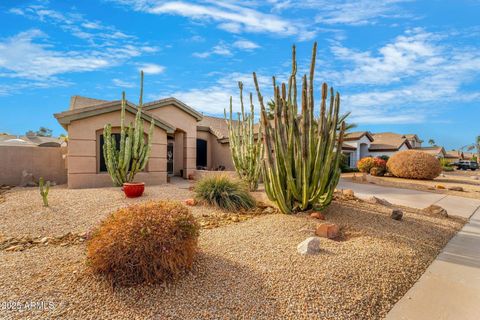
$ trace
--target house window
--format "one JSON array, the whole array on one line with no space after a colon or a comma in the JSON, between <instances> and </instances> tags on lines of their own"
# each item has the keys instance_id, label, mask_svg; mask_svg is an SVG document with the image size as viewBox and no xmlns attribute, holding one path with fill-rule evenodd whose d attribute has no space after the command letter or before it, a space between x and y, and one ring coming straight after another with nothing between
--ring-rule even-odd
<instances>
[{"instance_id":1,"label":"house window","mask_svg":"<svg viewBox=\"0 0 480 320\"><path fill-rule=\"evenodd\" d=\"M196 152L196 166L204 168L207 167L207 141L202 139L197 139Z\"/></svg>"},{"instance_id":2,"label":"house window","mask_svg":"<svg viewBox=\"0 0 480 320\"><path fill-rule=\"evenodd\" d=\"M104 141L104 135L102 134L100 134L99 141L99 172L107 172L107 169L105 161L103 149ZM113 135L115 138L117 150L119 150L120 142L120 137L121 137L120 133L112 133L112 137Z\"/></svg>"}]
</instances>

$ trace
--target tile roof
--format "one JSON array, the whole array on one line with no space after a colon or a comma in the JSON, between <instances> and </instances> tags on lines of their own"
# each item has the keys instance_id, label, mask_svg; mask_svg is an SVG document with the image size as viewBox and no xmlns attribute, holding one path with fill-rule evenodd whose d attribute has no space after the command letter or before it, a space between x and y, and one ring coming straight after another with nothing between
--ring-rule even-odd
<instances>
[{"instance_id":1,"label":"tile roof","mask_svg":"<svg viewBox=\"0 0 480 320\"><path fill-rule=\"evenodd\" d=\"M374 142L370 145L369 150L373 151L378 150L398 150L405 143L410 150L411 146L407 139L405 135L388 132L381 133L373 134Z\"/></svg>"},{"instance_id":2,"label":"tile roof","mask_svg":"<svg viewBox=\"0 0 480 320\"><path fill-rule=\"evenodd\" d=\"M371 141L373 141L373 136L367 131L359 131L355 132L347 132L344 138L344 140L348 141L357 140L361 139L363 136L367 136L367 138Z\"/></svg>"}]
</instances>

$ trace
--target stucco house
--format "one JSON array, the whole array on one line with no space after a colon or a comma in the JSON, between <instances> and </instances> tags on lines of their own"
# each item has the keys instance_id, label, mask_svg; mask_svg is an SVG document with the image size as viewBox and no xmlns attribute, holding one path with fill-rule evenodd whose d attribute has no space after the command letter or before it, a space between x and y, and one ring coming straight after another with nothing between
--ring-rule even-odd
<instances>
[{"instance_id":1,"label":"stucco house","mask_svg":"<svg viewBox=\"0 0 480 320\"><path fill-rule=\"evenodd\" d=\"M346 135L344 144L342 150L350 167L356 167L358 161L362 158L372 156L370 157L390 156L399 151L417 148L421 148L421 144L422 142L416 134L399 134L390 132L378 133L374 134L367 131L361 131L359 132L351 132Z\"/></svg>"},{"instance_id":2,"label":"stucco house","mask_svg":"<svg viewBox=\"0 0 480 320\"><path fill-rule=\"evenodd\" d=\"M196 110L173 97L145 103L142 118L144 120L145 136L152 118L155 124L151 155L145 171L137 174L138 180L151 184L158 184L165 183L169 174L186 178L195 173L197 168L212 170L218 169L227 170L233 170L233 165L231 160L226 127L221 125L224 119L204 116ZM112 182L107 172L103 156L103 128L106 123L112 124L114 134L119 132L120 122L121 101L108 101L78 96L73 96L70 102L69 110L53 115L68 133L68 150L66 161L69 188L82 188L111 186ZM126 122L133 121L138 107L133 103L128 101L126 108Z\"/></svg>"}]
</instances>

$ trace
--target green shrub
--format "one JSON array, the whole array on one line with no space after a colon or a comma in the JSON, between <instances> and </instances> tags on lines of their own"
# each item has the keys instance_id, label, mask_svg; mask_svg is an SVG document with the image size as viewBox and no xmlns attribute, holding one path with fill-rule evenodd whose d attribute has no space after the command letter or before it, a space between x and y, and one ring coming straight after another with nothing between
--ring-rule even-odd
<instances>
[{"instance_id":1,"label":"green shrub","mask_svg":"<svg viewBox=\"0 0 480 320\"><path fill-rule=\"evenodd\" d=\"M386 168L375 166L370 169L370 174L373 176L382 176L384 175L386 170L384 169Z\"/></svg>"},{"instance_id":2,"label":"green shrub","mask_svg":"<svg viewBox=\"0 0 480 320\"><path fill-rule=\"evenodd\" d=\"M387 166L389 171L395 176L403 178L431 180L439 176L442 171L442 168L438 159L432 155L416 150L406 150L395 153L388 161Z\"/></svg>"},{"instance_id":3,"label":"green shrub","mask_svg":"<svg viewBox=\"0 0 480 320\"><path fill-rule=\"evenodd\" d=\"M381 155L383 156L379 156L378 158L384 160L386 163L388 161L390 157L386 155Z\"/></svg>"},{"instance_id":4,"label":"green shrub","mask_svg":"<svg viewBox=\"0 0 480 320\"><path fill-rule=\"evenodd\" d=\"M166 201L151 201L133 205L116 211L104 220L87 243L87 262L92 271L105 277L114 285L134 285L142 283L156 283L177 278L183 271L191 267L197 250L197 241L199 233L199 226L187 208L178 202Z\"/></svg>"},{"instance_id":5,"label":"green shrub","mask_svg":"<svg viewBox=\"0 0 480 320\"><path fill-rule=\"evenodd\" d=\"M214 176L207 176L196 183L194 190L196 200L207 204L215 206L228 211L237 211L243 209L250 209L255 207L255 200L250 194L246 185L241 181L235 179L231 179L225 175L216 175Z\"/></svg>"},{"instance_id":6,"label":"green shrub","mask_svg":"<svg viewBox=\"0 0 480 320\"><path fill-rule=\"evenodd\" d=\"M443 169L442 170L446 172L450 172L454 171L454 168L450 166L445 166L441 168Z\"/></svg>"}]
</instances>

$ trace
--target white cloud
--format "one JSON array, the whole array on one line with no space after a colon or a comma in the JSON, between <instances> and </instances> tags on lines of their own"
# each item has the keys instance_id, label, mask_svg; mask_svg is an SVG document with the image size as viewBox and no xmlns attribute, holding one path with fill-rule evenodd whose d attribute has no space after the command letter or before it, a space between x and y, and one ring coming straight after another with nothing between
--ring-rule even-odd
<instances>
[{"instance_id":1,"label":"white cloud","mask_svg":"<svg viewBox=\"0 0 480 320\"><path fill-rule=\"evenodd\" d=\"M253 32L256 33L269 33L281 36L297 36L302 40L314 36L315 32L307 29L306 25L301 22L284 18L273 14L262 12L247 6L253 3L244 2L240 3L211 1L206 4L201 4L183 1L158 1L152 0L148 1L124 0L110 0L122 4L129 5L135 10L160 15L168 14L181 16L195 20L216 22L218 27L226 31L233 33Z\"/></svg>"},{"instance_id":2,"label":"white cloud","mask_svg":"<svg viewBox=\"0 0 480 320\"><path fill-rule=\"evenodd\" d=\"M391 18L408 17L409 15L403 12L397 4L404 2L408 2L411 0L385 0L381 1L373 0L349 0L336 3L330 1L326 2L322 1L322 4L318 7L320 11L316 18L317 23L330 24L337 24L358 25L373 24L377 22L379 18Z\"/></svg>"},{"instance_id":3,"label":"white cloud","mask_svg":"<svg viewBox=\"0 0 480 320\"><path fill-rule=\"evenodd\" d=\"M240 49L249 50L255 49L260 47L259 45L251 41L247 40L238 40L233 43L233 46Z\"/></svg>"},{"instance_id":4,"label":"white cloud","mask_svg":"<svg viewBox=\"0 0 480 320\"><path fill-rule=\"evenodd\" d=\"M301 1L281 0L267 0L273 6L273 11L280 12L290 12L294 9L302 9L307 10L315 15L315 22L320 24L337 25L365 25L378 23L379 19L392 18L412 18L412 15L403 10L400 4L413 1L411 0L385 0L381 1L375 0L341 0L337 1L321 0L305 0Z\"/></svg>"},{"instance_id":5,"label":"white cloud","mask_svg":"<svg viewBox=\"0 0 480 320\"><path fill-rule=\"evenodd\" d=\"M329 77L329 81L341 86L347 92L343 97L343 106L348 110L352 111L352 118L359 123L382 123L386 121L394 123L423 122L428 120L440 113L451 104L463 101L475 101L480 100L480 94L468 90L468 84L480 77L480 52L478 48L446 45L445 38L449 35L430 33L420 29L409 30L375 52L354 50L338 45L333 45L332 50L338 62L347 63L343 67L332 70L323 70L319 77L324 78ZM357 92L360 85L362 92Z\"/></svg>"},{"instance_id":6,"label":"white cloud","mask_svg":"<svg viewBox=\"0 0 480 320\"><path fill-rule=\"evenodd\" d=\"M208 51L202 52L196 52L192 54L194 57L201 58L206 58L212 55L229 56L233 55L231 51L227 45L223 43L219 43L212 48L213 49Z\"/></svg>"},{"instance_id":7,"label":"white cloud","mask_svg":"<svg viewBox=\"0 0 480 320\"><path fill-rule=\"evenodd\" d=\"M249 100L248 96L250 92L253 94L253 99L257 115L258 115L259 106L256 93L253 82L252 74L248 73L241 73L235 72L230 74L221 76L212 85L202 88L192 88L185 90L181 90L165 92L148 97L152 99L159 99L168 96L172 96L184 102L199 111L213 115L222 116L225 109L229 110L230 95L233 99L233 112L240 111L238 81L244 82L244 102L246 107L249 107ZM268 101L273 90L270 77L262 75L257 75L261 91L264 96L265 102Z\"/></svg>"},{"instance_id":8,"label":"white cloud","mask_svg":"<svg viewBox=\"0 0 480 320\"><path fill-rule=\"evenodd\" d=\"M111 80L113 81L112 82L115 86L123 88L132 88L136 85L130 82L115 78Z\"/></svg>"},{"instance_id":9,"label":"white cloud","mask_svg":"<svg viewBox=\"0 0 480 320\"><path fill-rule=\"evenodd\" d=\"M143 70L145 74L159 74L164 72L165 71L165 67L160 65L151 63L146 63L148 64L144 64L138 67L138 71Z\"/></svg>"}]
</instances>

